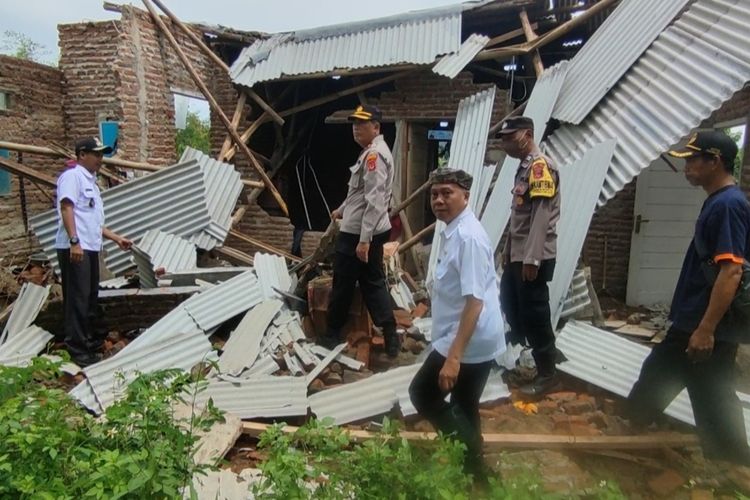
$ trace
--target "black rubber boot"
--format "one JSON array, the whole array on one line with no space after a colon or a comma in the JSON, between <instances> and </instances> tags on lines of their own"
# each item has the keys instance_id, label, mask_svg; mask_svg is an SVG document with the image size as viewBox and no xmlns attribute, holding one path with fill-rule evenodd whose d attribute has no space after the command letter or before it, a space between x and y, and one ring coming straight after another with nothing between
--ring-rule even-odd
<instances>
[{"instance_id":1,"label":"black rubber boot","mask_svg":"<svg viewBox=\"0 0 750 500\"><path fill-rule=\"evenodd\" d=\"M385 343L385 351L388 357L393 358L397 357L399 353L401 348L401 344L399 336L396 330L395 324L393 325L384 325L382 329Z\"/></svg>"},{"instance_id":2,"label":"black rubber boot","mask_svg":"<svg viewBox=\"0 0 750 500\"><path fill-rule=\"evenodd\" d=\"M531 382L520 387L519 392L523 395L530 398L540 398L546 394L558 388L560 384L556 369L557 351L553 344L542 350L533 350L532 352L537 368L537 374Z\"/></svg>"},{"instance_id":3,"label":"black rubber boot","mask_svg":"<svg viewBox=\"0 0 750 500\"><path fill-rule=\"evenodd\" d=\"M326 334L319 337L316 342L319 345L327 349L332 350L341 343L340 335L331 331L327 331Z\"/></svg>"}]
</instances>

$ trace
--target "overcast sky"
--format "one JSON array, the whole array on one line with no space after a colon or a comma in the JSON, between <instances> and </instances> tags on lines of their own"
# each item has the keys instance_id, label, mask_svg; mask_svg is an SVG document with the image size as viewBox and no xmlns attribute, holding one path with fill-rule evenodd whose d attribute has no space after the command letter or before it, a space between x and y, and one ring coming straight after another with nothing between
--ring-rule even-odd
<instances>
[{"instance_id":1,"label":"overcast sky","mask_svg":"<svg viewBox=\"0 0 750 500\"><path fill-rule=\"evenodd\" d=\"M181 20L223 25L239 29L272 32L295 30L391 15L408 11L456 3L461 0L383 0L379 2L364 2L356 0L162 0ZM72 23L88 20L118 19L120 14L104 11L102 0L1 0L0 5L0 36L9 30L18 32L45 46L49 53L42 58L48 61L56 61L58 57L57 24ZM122 2L111 0L115 3L130 3L144 9L142 2Z\"/></svg>"}]
</instances>

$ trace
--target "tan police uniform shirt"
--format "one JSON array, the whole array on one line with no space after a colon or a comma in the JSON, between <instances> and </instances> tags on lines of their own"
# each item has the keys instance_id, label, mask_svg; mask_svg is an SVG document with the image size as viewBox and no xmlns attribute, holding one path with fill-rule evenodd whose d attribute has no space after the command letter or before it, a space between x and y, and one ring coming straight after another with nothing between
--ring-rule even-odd
<instances>
[{"instance_id":1,"label":"tan police uniform shirt","mask_svg":"<svg viewBox=\"0 0 750 500\"><path fill-rule=\"evenodd\" d=\"M342 216L341 231L348 233L360 235L360 242L369 243L373 236L390 230L389 207L392 192L393 170L393 158L391 152L382 135L378 135L361 153L355 165L350 168L351 174L347 196L344 202L338 209Z\"/></svg>"},{"instance_id":2,"label":"tan police uniform shirt","mask_svg":"<svg viewBox=\"0 0 750 500\"><path fill-rule=\"evenodd\" d=\"M509 257L510 262L518 262L539 266L542 260L555 258L557 237L556 228L560 215L559 171L550 158L536 148L520 163L515 177L509 234L506 243L505 255Z\"/></svg>"}]
</instances>

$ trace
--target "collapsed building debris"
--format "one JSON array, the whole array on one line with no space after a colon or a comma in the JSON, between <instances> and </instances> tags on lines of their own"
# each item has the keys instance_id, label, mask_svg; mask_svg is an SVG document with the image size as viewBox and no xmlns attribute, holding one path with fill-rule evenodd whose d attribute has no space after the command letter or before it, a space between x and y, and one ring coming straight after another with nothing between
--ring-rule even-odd
<instances>
[{"instance_id":1,"label":"collapsed building debris","mask_svg":"<svg viewBox=\"0 0 750 500\"><path fill-rule=\"evenodd\" d=\"M398 17L264 37L247 44L233 64L222 66L240 90L234 120L219 114L229 136L217 158L187 147L178 162L165 168L108 158L109 165L153 171L102 192L108 226L136 241L131 255L106 242L105 264L119 277L101 282L102 289L133 286L133 279L122 275L137 270L139 288L192 287L190 296L107 359L83 369L84 378L69 394L98 415L120 397L137 374L166 368L189 371L201 363L211 365L205 382L194 388L194 406L212 402L230 415L222 443L236 440L239 426L256 435L263 427L239 419L331 418L337 425L368 421L397 410L402 418L414 415L407 388L420 363L420 354L430 340L431 318L426 315L427 286L410 278L404 258L409 249L415 278L433 272L440 244L441 223L417 227L384 253L388 284L406 338L398 365L376 374L378 337L361 303L356 303L349 341L330 351L312 343L324 325L331 278L324 263L338 228L330 224L319 247L305 259L237 228L250 204L235 209L243 193L254 203L262 188L268 188L284 212L287 207L270 178L283 163L267 163L246 144L263 123L292 124L300 112L357 93L362 101L371 98L363 92L405 77L420 69L452 79L477 61L506 54L532 54L553 36L529 37L521 46L492 48L502 42L474 32L462 38L462 16L497 2L475 2ZM696 127L750 79L750 47L739 20L750 20L748 9L734 0L718 1L723 10L712 13L717 0L669 0L652 9L641 0L622 1L574 58L543 69L526 104L511 111L534 119L536 139L561 166L563 200L557 268L549 290L554 325L593 305L589 277L581 257L593 214L666 149ZM475 176L470 202L497 249L508 221L513 177L519 160L487 158L488 138L496 128L498 92L494 85L458 100L448 166L465 169ZM649 348L573 319L558 332L558 347L567 358L560 370L620 396L627 396ZM51 289L26 283L14 305L0 339L0 365L22 365L43 351L53 335L33 324ZM695 445L695 436L484 436L489 449L520 447L623 449ZM278 111L251 88L257 83L284 81L290 94L295 86L287 80L372 73L385 67L397 73L365 82ZM395 154L403 196L391 214L409 223L405 208L423 199L427 184L409 178L406 120L398 120ZM30 224L54 269L59 272L54 242L58 213L53 210L30 217ZM255 475L238 475L225 470L201 480L201 487L216 491L247 487ZM0 159L1 167L49 188L55 178L11 160ZM493 373L480 400L485 404L512 396L498 372ZM198 251L234 258L246 267L198 267ZM343 55L339 52L355 37L369 41L364 48L386 41L392 50ZM695 423L684 391L665 412L684 423ZM239 167L226 163L239 148L263 181L244 179ZM238 128L248 96L263 110L244 132ZM0 141L0 147L61 157L59 148L32 149ZM433 233L427 268L421 270L416 250ZM248 253L226 245L232 238L275 254ZM148 10L179 55L177 42L146 0ZM690 114L675 112L678 100L699 103ZM227 451L223 444L200 459L214 462ZM750 430L750 395L738 394L745 404L746 429ZM555 119L564 123L546 138L545 127ZM634 326L621 324L617 333L639 335ZM681 66L694 69L688 83L682 82ZM191 32L156 1L182 31ZM699 81L709 78L721 84L708 88ZM311 45L321 58L304 57ZM276 157L292 154L279 148ZM415 43L401 43L407 34ZM612 3L599 2L592 10Z\"/></svg>"}]
</instances>

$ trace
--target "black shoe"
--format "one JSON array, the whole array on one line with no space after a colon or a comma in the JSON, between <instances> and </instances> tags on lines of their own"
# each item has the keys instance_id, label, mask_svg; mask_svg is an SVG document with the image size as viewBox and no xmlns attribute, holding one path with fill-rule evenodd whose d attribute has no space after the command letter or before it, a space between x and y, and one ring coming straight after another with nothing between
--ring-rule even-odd
<instances>
[{"instance_id":1,"label":"black shoe","mask_svg":"<svg viewBox=\"0 0 750 500\"><path fill-rule=\"evenodd\" d=\"M94 353L82 353L84 354L72 355L71 360L80 367L86 367L97 363L102 360L101 355Z\"/></svg>"},{"instance_id":2,"label":"black shoe","mask_svg":"<svg viewBox=\"0 0 750 500\"><path fill-rule=\"evenodd\" d=\"M546 394L555 390L560 387L560 381L558 376L555 372L555 374L544 376L539 375L530 383L519 388L519 392L525 396L532 398L540 398Z\"/></svg>"},{"instance_id":3,"label":"black shoe","mask_svg":"<svg viewBox=\"0 0 750 500\"><path fill-rule=\"evenodd\" d=\"M401 349L401 343L399 335L396 333L384 336L385 344L385 351L388 357L393 358L397 357Z\"/></svg>"}]
</instances>

